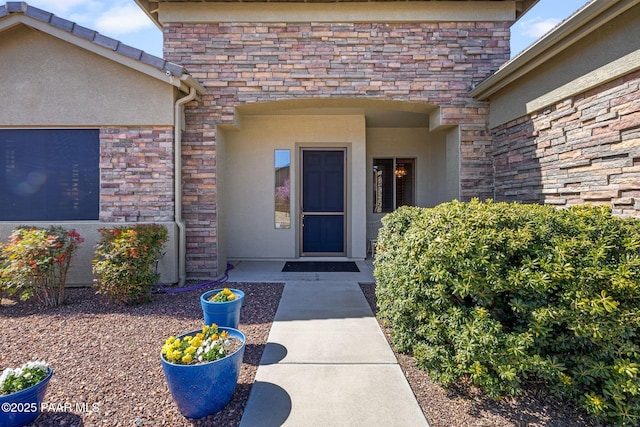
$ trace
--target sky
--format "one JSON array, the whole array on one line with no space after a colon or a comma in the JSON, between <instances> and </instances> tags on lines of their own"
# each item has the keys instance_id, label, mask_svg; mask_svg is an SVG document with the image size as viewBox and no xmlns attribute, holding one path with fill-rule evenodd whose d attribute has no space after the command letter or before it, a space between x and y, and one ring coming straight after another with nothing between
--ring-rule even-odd
<instances>
[{"instance_id":1,"label":"sky","mask_svg":"<svg viewBox=\"0 0 640 427\"><path fill-rule=\"evenodd\" d=\"M161 32L136 4L133 0L26 0L29 5L42 9L96 31L153 55L162 57L162 36ZM512 57L530 45L574 12L591 0L540 0L536 6L531 9L517 22L512 27L511 53Z\"/></svg>"}]
</instances>

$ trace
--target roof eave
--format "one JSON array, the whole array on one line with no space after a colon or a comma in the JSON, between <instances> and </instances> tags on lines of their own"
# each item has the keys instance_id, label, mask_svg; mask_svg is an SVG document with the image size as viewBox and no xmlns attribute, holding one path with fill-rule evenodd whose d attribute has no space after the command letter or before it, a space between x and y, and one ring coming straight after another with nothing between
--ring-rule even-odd
<instances>
[{"instance_id":1,"label":"roof eave","mask_svg":"<svg viewBox=\"0 0 640 427\"><path fill-rule=\"evenodd\" d=\"M521 17L528 12L529 8L530 9L537 4L540 0L521 0L517 2L516 7L516 20L517 20Z\"/></svg>"},{"instance_id":2,"label":"roof eave","mask_svg":"<svg viewBox=\"0 0 640 427\"><path fill-rule=\"evenodd\" d=\"M160 30L162 30L162 26L160 22L159 23L158 10L156 9L152 9L151 1L145 0L134 0L135 2L151 20Z\"/></svg>"},{"instance_id":3,"label":"roof eave","mask_svg":"<svg viewBox=\"0 0 640 427\"><path fill-rule=\"evenodd\" d=\"M134 0L135 2L151 20L161 31L162 29L162 24L159 19L158 8L158 1L142 0ZM528 10L537 4L541 0L516 0L516 12L515 16L517 22ZM269 2L269 0L263 0L264 3ZM306 0L298 0L300 2L306 2ZM296 0L292 0L293 3ZM483 0L476 0L481 1Z\"/></svg>"},{"instance_id":4,"label":"roof eave","mask_svg":"<svg viewBox=\"0 0 640 427\"><path fill-rule=\"evenodd\" d=\"M8 10L3 5L0 9L0 33L20 25L23 25L49 35L86 50L174 86L187 94L193 86L200 95L206 92L203 86L199 83L181 66L159 58L88 29L77 25L73 22L60 19L51 14L32 8L30 13L36 13L36 18L16 10ZM54 18L56 22L49 22ZM12 6L17 4L12 2Z\"/></svg>"},{"instance_id":5,"label":"roof eave","mask_svg":"<svg viewBox=\"0 0 640 427\"><path fill-rule=\"evenodd\" d=\"M194 77L189 74L183 74L180 78L181 85L180 89L184 92L189 92L189 88L194 88L199 95L204 95L207 91L205 87L197 81Z\"/></svg>"},{"instance_id":6,"label":"roof eave","mask_svg":"<svg viewBox=\"0 0 640 427\"><path fill-rule=\"evenodd\" d=\"M469 92L472 97L483 101L488 100L492 95L543 64L569 47L593 32L640 2L640 0L622 0L614 2L610 0L594 0L576 13L545 35L514 58L506 63L492 75L478 84Z\"/></svg>"}]
</instances>

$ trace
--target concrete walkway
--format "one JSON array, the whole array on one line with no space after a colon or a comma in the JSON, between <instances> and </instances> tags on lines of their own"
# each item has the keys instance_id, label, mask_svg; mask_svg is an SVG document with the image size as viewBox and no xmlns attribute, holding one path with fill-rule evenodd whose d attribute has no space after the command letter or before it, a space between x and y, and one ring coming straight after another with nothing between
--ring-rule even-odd
<instances>
[{"instance_id":1,"label":"concrete walkway","mask_svg":"<svg viewBox=\"0 0 640 427\"><path fill-rule=\"evenodd\" d=\"M312 426L415 427L428 425L401 369L360 289L359 283L373 283L371 262L357 262L361 273L280 273L284 262L240 262L229 273L231 282L285 282L285 287L241 422L241 427Z\"/></svg>"}]
</instances>

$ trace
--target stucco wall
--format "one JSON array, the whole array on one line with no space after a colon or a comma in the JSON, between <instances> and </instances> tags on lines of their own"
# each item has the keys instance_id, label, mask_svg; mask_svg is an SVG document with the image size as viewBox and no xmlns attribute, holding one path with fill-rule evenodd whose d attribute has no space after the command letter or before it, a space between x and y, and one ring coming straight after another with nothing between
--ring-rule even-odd
<instances>
[{"instance_id":1,"label":"stucco wall","mask_svg":"<svg viewBox=\"0 0 640 427\"><path fill-rule=\"evenodd\" d=\"M367 189L373 188L372 162L374 158L416 158L415 201L416 206L432 207L442 202L459 198L458 189L459 184L457 146L453 154L447 150L447 140L445 132L430 132L425 128L369 128L367 134ZM384 215L372 213L373 201L372 191L367 191L367 217L369 221L379 219Z\"/></svg>"},{"instance_id":2,"label":"stucco wall","mask_svg":"<svg viewBox=\"0 0 640 427\"><path fill-rule=\"evenodd\" d=\"M123 224L104 223L96 221L85 221L76 223L63 222L59 223L29 223L29 225L45 228L52 226L60 226L68 230L75 229L84 240L72 257L71 264L67 276L66 285L72 287L77 286L82 287L91 286L93 282L92 267L92 261L95 255L95 247L101 238L98 229L125 225ZM167 228L169 237L164 246L164 255L158 264L158 271L161 275L160 282L167 284L172 284L178 282L177 253L177 232L175 223L160 223ZM0 222L0 241L5 242L15 227L26 224L16 222Z\"/></svg>"},{"instance_id":3,"label":"stucco wall","mask_svg":"<svg viewBox=\"0 0 640 427\"><path fill-rule=\"evenodd\" d=\"M365 225L362 220L365 207L365 121L363 116L257 116L242 118L242 127L237 130L224 132L224 158L220 159L225 165L224 182L226 183L224 201L226 216L220 227L225 230L226 241L220 243L226 248L229 259L290 259L299 256L299 213L296 208L299 195L299 152L301 148L334 147L347 149L347 174L349 178L347 190L347 219L351 233L347 238L347 257L365 258ZM274 149L289 149L291 154L291 229L276 229L274 225L274 200L275 186Z\"/></svg>"},{"instance_id":4,"label":"stucco wall","mask_svg":"<svg viewBox=\"0 0 640 427\"><path fill-rule=\"evenodd\" d=\"M69 285L86 286L92 284L91 265L94 247L99 238L98 228L130 223L151 222L165 224L169 230L170 240L165 247L165 254L159 266L163 283L174 283L178 281L176 234L174 220L173 167L173 103L175 88L171 85L74 45L70 42L23 25L3 30L0 46L0 90L3 94L2 108L0 108L0 127L25 128L98 128L100 149L100 203L97 221L64 222L59 224L68 229L75 229L85 238L85 242L74 258L68 280ZM0 226L0 237L4 240L15 226L26 223L2 222ZM50 224L31 222L27 224L46 227Z\"/></svg>"},{"instance_id":5,"label":"stucco wall","mask_svg":"<svg viewBox=\"0 0 640 427\"><path fill-rule=\"evenodd\" d=\"M139 223L150 222L163 224L168 228L170 237L165 246L165 254L159 265L163 283L174 283L178 281L176 234L173 209L173 132L171 127L157 127L153 128L137 127L112 127L100 129L100 221L69 221L61 223L17 222L0 222L0 238L4 241L14 228L19 225L32 225L45 228L51 225L59 225L68 229L76 229L85 240L74 259L68 278L68 284L74 286L86 286L92 284L91 262L95 245L99 239L98 228L107 228L113 226L124 226L129 223Z\"/></svg>"},{"instance_id":6,"label":"stucco wall","mask_svg":"<svg viewBox=\"0 0 640 427\"><path fill-rule=\"evenodd\" d=\"M562 206L585 203L611 205L615 214L625 216L640 216L640 72L635 72L594 89L563 100L547 108L505 124L493 130L495 145L495 200L547 203Z\"/></svg>"},{"instance_id":7,"label":"stucco wall","mask_svg":"<svg viewBox=\"0 0 640 427\"><path fill-rule=\"evenodd\" d=\"M640 6L634 6L599 27L594 31L587 34L587 29L580 27L567 29L563 34L570 40L577 39L573 44L560 50L552 45L540 55L545 59L539 65L534 61L522 65L521 76L491 96L490 128L496 127L544 108L555 105L564 99L594 88L614 78L640 69L640 47L638 43L640 39ZM583 25L590 27L609 18L605 15L596 18ZM613 6L616 2L601 3Z\"/></svg>"},{"instance_id":8,"label":"stucco wall","mask_svg":"<svg viewBox=\"0 0 640 427\"><path fill-rule=\"evenodd\" d=\"M491 137L487 129L488 105L471 99L467 92L473 83L482 80L507 60L509 55L509 19L498 21L391 23L378 22L312 23L163 23L165 59L184 65L206 88L208 93L187 107L187 131L184 137L184 169L185 195L184 214L188 228L189 256L187 268L190 275L217 274L224 266L218 264L218 241L214 225L218 214L217 146L217 126L235 123L235 107L253 103L302 98L347 98L412 101L440 107L440 126L457 127L460 147L460 198L493 196Z\"/></svg>"},{"instance_id":9,"label":"stucco wall","mask_svg":"<svg viewBox=\"0 0 640 427\"><path fill-rule=\"evenodd\" d=\"M0 110L0 126L59 126L64 127L114 125L171 125L173 121L173 99L174 87L59 39L23 25L19 25L11 29L3 31L0 46L0 76L0 91L3 95L2 106Z\"/></svg>"}]
</instances>

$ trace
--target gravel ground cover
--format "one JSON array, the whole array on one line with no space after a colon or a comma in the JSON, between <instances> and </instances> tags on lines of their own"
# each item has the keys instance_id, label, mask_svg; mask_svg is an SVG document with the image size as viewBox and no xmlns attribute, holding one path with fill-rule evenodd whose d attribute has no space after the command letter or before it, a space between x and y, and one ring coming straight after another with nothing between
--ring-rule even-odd
<instances>
[{"instance_id":1,"label":"gravel ground cover","mask_svg":"<svg viewBox=\"0 0 640 427\"><path fill-rule=\"evenodd\" d=\"M230 404L217 414L192 422L181 415L174 403L167 387L159 358L162 345L167 337L200 328L203 323L199 297L205 290L155 295L151 303L130 307L120 307L103 303L91 288L67 289L67 302L64 306L43 310L34 304L4 299L0 308L1 339L0 344L0 371L7 367L17 367L29 360L46 360L54 370L45 398L44 410L34 425L51 427L66 426L237 426L241 418L282 292L284 285L272 283L228 283L224 285L245 291L245 304L242 309L239 329L247 336L245 353L237 388Z\"/></svg>"},{"instance_id":2,"label":"gravel ground cover","mask_svg":"<svg viewBox=\"0 0 640 427\"><path fill-rule=\"evenodd\" d=\"M219 413L196 421L186 419L178 412L166 384L159 359L160 348L166 337L202 327L202 317L198 296L205 290L155 295L151 303L133 307L122 307L104 304L92 289L68 289L68 302L61 307L42 310L33 304L4 299L0 308L2 338L0 342L0 370L8 366L18 366L28 360L46 360L55 371L45 398L45 409L34 426L223 426L236 427L240 421L284 286L276 283L228 283L224 285L244 290L246 296L239 327L247 337L247 345L237 388L231 403ZM531 387L522 398L497 402L486 398L471 387L462 386L448 390L431 381L426 373L417 369L411 356L395 354L431 427L502 426L533 427L541 426L558 427L597 426L581 410L546 395L539 387ZM375 313L375 285L361 285L362 291ZM389 338L389 332L380 321L381 328Z\"/></svg>"}]
</instances>

